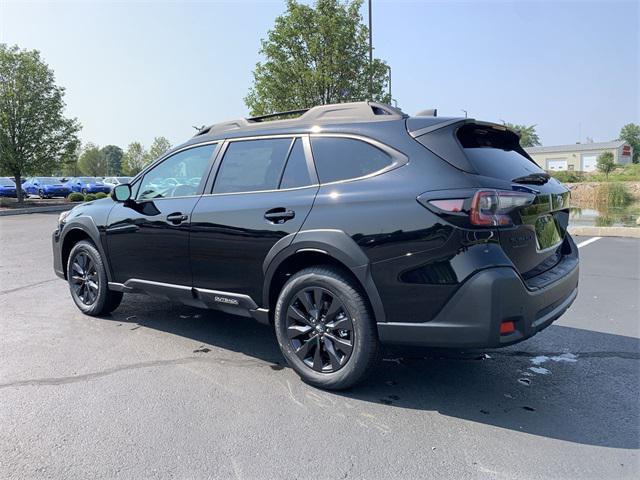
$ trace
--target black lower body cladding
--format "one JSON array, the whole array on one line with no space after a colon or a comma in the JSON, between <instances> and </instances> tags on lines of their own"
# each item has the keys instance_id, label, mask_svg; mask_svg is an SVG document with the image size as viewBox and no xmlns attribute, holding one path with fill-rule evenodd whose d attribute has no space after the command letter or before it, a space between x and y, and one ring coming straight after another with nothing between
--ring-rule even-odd
<instances>
[{"instance_id":1,"label":"black lower body cladding","mask_svg":"<svg viewBox=\"0 0 640 480\"><path fill-rule=\"evenodd\" d=\"M385 343L435 347L468 348L492 348L513 344L530 337L548 326L565 312L577 297L579 273L577 247L570 241L572 252L553 268L563 272L542 288L531 289L511 266L499 266L483 269L469 277L452 295L434 318L424 322L394 322L378 323L379 339ZM501 325L508 321L513 327L512 331L501 333Z\"/></svg>"}]
</instances>

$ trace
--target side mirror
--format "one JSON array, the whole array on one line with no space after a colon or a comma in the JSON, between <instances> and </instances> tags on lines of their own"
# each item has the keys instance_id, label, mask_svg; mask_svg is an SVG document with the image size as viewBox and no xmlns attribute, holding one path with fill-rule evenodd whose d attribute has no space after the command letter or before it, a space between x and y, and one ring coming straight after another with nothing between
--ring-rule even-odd
<instances>
[{"instance_id":1,"label":"side mirror","mask_svg":"<svg viewBox=\"0 0 640 480\"><path fill-rule=\"evenodd\" d=\"M131 198L132 192L130 184L119 184L113 188L111 196L117 202L125 202Z\"/></svg>"}]
</instances>

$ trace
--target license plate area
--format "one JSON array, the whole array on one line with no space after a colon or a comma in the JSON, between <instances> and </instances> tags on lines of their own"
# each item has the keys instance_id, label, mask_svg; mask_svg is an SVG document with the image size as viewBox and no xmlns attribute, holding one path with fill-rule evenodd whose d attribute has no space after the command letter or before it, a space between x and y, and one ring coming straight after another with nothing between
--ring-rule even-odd
<instances>
[{"instance_id":1,"label":"license plate area","mask_svg":"<svg viewBox=\"0 0 640 480\"><path fill-rule=\"evenodd\" d=\"M538 251L544 251L558 246L562 242L562 238L559 227L554 217L550 214L546 214L538 217L535 222L534 227L536 235L537 247Z\"/></svg>"}]
</instances>

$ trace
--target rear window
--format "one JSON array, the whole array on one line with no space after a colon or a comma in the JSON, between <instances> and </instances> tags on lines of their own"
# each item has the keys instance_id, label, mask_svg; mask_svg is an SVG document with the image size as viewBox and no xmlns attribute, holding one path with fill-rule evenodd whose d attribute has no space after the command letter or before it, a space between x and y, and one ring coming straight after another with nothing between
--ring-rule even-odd
<instances>
[{"instance_id":1,"label":"rear window","mask_svg":"<svg viewBox=\"0 0 640 480\"><path fill-rule=\"evenodd\" d=\"M470 163L480 175L508 180L512 180L529 174L545 172L539 166L525 156L519 144L519 137L511 131L471 124L467 124L457 130L457 137Z\"/></svg>"},{"instance_id":2,"label":"rear window","mask_svg":"<svg viewBox=\"0 0 640 480\"><path fill-rule=\"evenodd\" d=\"M360 140L346 138L324 137L311 138L312 151L318 175L321 183L326 183L365 176L390 166L393 162L388 154L370 144Z\"/></svg>"}]
</instances>

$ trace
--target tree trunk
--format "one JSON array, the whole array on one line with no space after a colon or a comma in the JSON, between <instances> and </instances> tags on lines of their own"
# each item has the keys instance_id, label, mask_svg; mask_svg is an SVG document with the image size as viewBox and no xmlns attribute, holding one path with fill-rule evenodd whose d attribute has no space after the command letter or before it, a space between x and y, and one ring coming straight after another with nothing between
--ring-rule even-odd
<instances>
[{"instance_id":1,"label":"tree trunk","mask_svg":"<svg viewBox=\"0 0 640 480\"><path fill-rule=\"evenodd\" d=\"M18 203L22 203L24 199L21 180L21 174L19 173L14 173L16 188L17 201Z\"/></svg>"}]
</instances>

